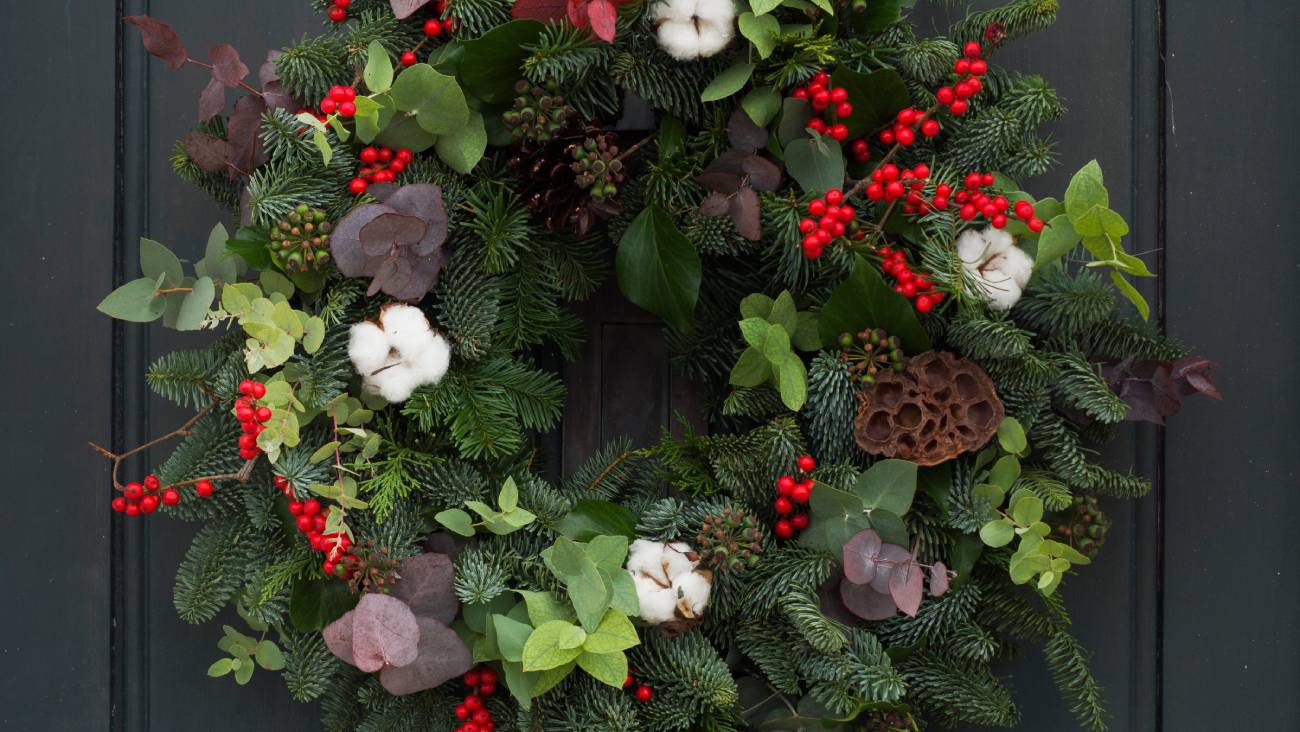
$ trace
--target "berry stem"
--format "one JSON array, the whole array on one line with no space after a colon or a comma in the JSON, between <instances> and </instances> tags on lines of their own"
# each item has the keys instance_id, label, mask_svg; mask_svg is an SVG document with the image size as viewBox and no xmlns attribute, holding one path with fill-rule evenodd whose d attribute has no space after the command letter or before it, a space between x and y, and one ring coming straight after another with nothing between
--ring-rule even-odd
<instances>
[{"instance_id":1,"label":"berry stem","mask_svg":"<svg viewBox=\"0 0 1300 732\"><path fill-rule=\"evenodd\" d=\"M658 131L650 133L645 137L618 155L615 160L621 161L628 157L656 137Z\"/></svg>"}]
</instances>

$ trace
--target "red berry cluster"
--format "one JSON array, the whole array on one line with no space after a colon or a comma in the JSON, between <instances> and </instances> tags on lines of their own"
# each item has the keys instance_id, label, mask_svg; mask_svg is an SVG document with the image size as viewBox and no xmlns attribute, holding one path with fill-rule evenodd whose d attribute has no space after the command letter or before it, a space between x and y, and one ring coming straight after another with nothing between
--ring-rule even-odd
<instances>
[{"instance_id":1,"label":"red berry cluster","mask_svg":"<svg viewBox=\"0 0 1300 732\"><path fill-rule=\"evenodd\" d=\"M312 498L304 501L290 499L287 510L294 516L297 529L307 536L313 550L325 553L326 557L322 565L323 571L329 576L345 579L350 579L357 563L357 557L347 552L352 545L351 539L343 532L324 534L331 507L322 507L317 499ZM289 487L287 494L292 494Z\"/></svg>"},{"instance_id":2,"label":"red berry cluster","mask_svg":"<svg viewBox=\"0 0 1300 732\"><path fill-rule=\"evenodd\" d=\"M368 146L361 150L358 156L361 162L358 172L358 176L349 182L349 191L355 195L360 195L367 190L369 184L392 182L414 159L410 149L401 148L394 152L391 148Z\"/></svg>"},{"instance_id":3,"label":"red berry cluster","mask_svg":"<svg viewBox=\"0 0 1300 732\"><path fill-rule=\"evenodd\" d=\"M881 270L893 276L897 283L893 289L913 301L914 307L921 312L929 312L944 299L944 293L935 290L933 284L924 273L916 273L909 266L905 252L901 249L893 250L886 245L878 251L882 258Z\"/></svg>"},{"instance_id":4,"label":"red berry cluster","mask_svg":"<svg viewBox=\"0 0 1300 732\"><path fill-rule=\"evenodd\" d=\"M954 64L954 72L960 79L956 84L939 88L935 95L939 104L946 106L951 114L958 117L965 113L968 107L968 99L978 93L983 85L981 78L988 70L987 62L982 58L983 52L979 42L971 41L965 44L963 51L964 58L958 59Z\"/></svg>"},{"instance_id":5,"label":"red berry cluster","mask_svg":"<svg viewBox=\"0 0 1300 732\"><path fill-rule=\"evenodd\" d=\"M921 134L926 137L936 137L940 131L940 126L937 120L930 117L927 111L908 107L901 110L897 113L894 125L890 128L882 130L879 134L879 138L882 143L889 145L896 143L905 147L911 146L916 140L916 131L918 127Z\"/></svg>"},{"instance_id":6,"label":"red berry cluster","mask_svg":"<svg viewBox=\"0 0 1300 732\"><path fill-rule=\"evenodd\" d=\"M633 674L629 671L623 685L624 689L632 688L634 684L636 685L633 693L636 700L642 703L647 703L653 699L653 689L649 685L643 684L636 684Z\"/></svg>"},{"instance_id":7,"label":"red berry cluster","mask_svg":"<svg viewBox=\"0 0 1300 732\"><path fill-rule=\"evenodd\" d=\"M818 71L812 78L807 86L793 89L792 98L808 101L813 110L825 116L811 118L806 126L820 134L828 135L837 141L844 142L848 136L848 128L842 121L852 116L853 108L849 102L847 90L842 87L830 87L830 75L823 71Z\"/></svg>"},{"instance_id":8,"label":"red berry cluster","mask_svg":"<svg viewBox=\"0 0 1300 732\"><path fill-rule=\"evenodd\" d=\"M819 258L822 254L823 248L837 238L844 236L860 241L864 235L856 221L856 211L852 206L844 202L845 196L840 189L827 190L823 198L813 199L807 206L806 210L809 215L800 221L799 230L804 236L802 243L802 249L805 256L811 259Z\"/></svg>"},{"instance_id":9,"label":"red berry cluster","mask_svg":"<svg viewBox=\"0 0 1300 732\"><path fill-rule=\"evenodd\" d=\"M274 482L276 487L280 489L283 494L287 497L293 498L293 487L291 482L287 479L279 475L274 475Z\"/></svg>"},{"instance_id":10,"label":"red berry cluster","mask_svg":"<svg viewBox=\"0 0 1300 732\"><path fill-rule=\"evenodd\" d=\"M181 502L181 493L173 487L163 489L158 478L149 474L142 483L127 483L122 490L122 495L114 498L111 503L113 511L133 517L150 514L156 510L160 503L171 507ZM212 483L204 478L195 484L196 493L201 497L209 497L212 493Z\"/></svg>"},{"instance_id":11,"label":"red berry cluster","mask_svg":"<svg viewBox=\"0 0 1300 732\"><path fill-rule=\"evenodd\" d=\"M892 202L904 197L904 212L914 213L926 204L920 195L931 172L926 164L919 164L910 169L900 170L894 163L887 163L876 168L871 174L872 182L866 188L866 195L872 201Z\"/></svg>"},{"instance_id":12,"label":"red berry cluster","mask_svg":"<svg viewBox=\"0 0 1300 732\"><path fill-rule=\"evenodd\" d=\"M257 444L257 437L265 428L264 424L274 416L269 406L259 406L258 401L267 394L265 384L245 379L239 386L240 396L235 399L235 415L241 424L242 433L238 441L240 457L246 460L256 458L262 451Z\"/></svg>"},{"instance_id":13,"label":"red berry cluster","mask_svg":"<svg viewBox=\"0 0 1300 732\"><path fill-rule=\"evenodd\" d=\"M337 85L332 87L326 97L322 99L319 105L320 111L327 115L338 114L344 117L351 117L355 115L357 110L355 100L357 93L355 88L350 86Z\"/></svg>"},{"instance_id":14,"label":"red berry cluster","mask_svg":"<svg viewBox=\"0 0 1300 732\"><path fill-rule=\"evenodd\" d=\"M815 483L810 477L798 483L791 475L783 475L778 479L776 487L778 496L774 502L775 511L782 517L775 522L774 532L778 538L789 539L808 526L809 516L806 510L795 513L796 507L807 505ZM798 458L797 467L805 475L815 469L816 463L812 456L805 455Z\"/></svg>"},{"instance_id":15,"label":"red berry cluster","mask_svg":"<svg viewBox=\"0 0 1300 732\"><path fill-rule=\"evenodd\" d=\"M486 707L483 697L491 696L495 694L498 677L496 671L490 667L484 667L480 669L472 669L465 673L462 679L472 692L464 698L463 702L455 707L454 714L463 724L455 728L455 732L492 732L495 728L495 723L491 713Z\"/></svg>"},{"instance_id":16,"label":"red berry cluster","mask_svg":"<svg viewBox=\"0 0 1300 732\"><path fill-rule=\"evenodd\" d=\"M330 8L327 14L329 19L336 23L341 23L347 19L347 8L351 5L351 0L333 0L333 7Z\"/></svg>"},{"instance_id":17,"label":"red berry cluster","mask_svg":"<svg viewBox=\"0 0 1300 732\"><path fill-rule=\"evenodd\" d=\"M994 184L994 176L990 173L972 172L965 177L963 188L952 195L953 201L960 205L958 215L964 221L971 221L982 215L994 228L1003 229L1008 222L1008 210L1012 211L1015 216L1026 222L1026 226L1035 233L1041 232L1045 225L1043 221L1035 216L1035 210L1033 204L1026 200L1018 201L1013 207L1004 195L991 195L984 190ZM950 188L944 184L936 188L935 208L946 208Z\"/></svg>"}]
</instances>

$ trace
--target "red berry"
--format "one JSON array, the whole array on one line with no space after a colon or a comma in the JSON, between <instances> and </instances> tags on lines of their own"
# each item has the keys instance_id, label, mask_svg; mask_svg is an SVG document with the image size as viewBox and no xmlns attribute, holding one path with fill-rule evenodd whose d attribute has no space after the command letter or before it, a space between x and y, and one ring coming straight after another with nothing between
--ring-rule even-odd
<instances>
[{"instance_id":1,"label":"red berry","mask_svg":"<svg viewBox=\"0 0 1300 732\"><path fill-rule=\"evenodd\" d=\"M909 146L913 144L915 140L915 134L910 128L902 128L896 132L896 138L899 144L905 146Z\"/></svg>"},{"instance_id":2,"label":"red berry","mask_svg":"<svg viewBox=\"0 0 1300 732\"><path fill-rule=\"evenodd\" d=\"M238 453L242 459L247 460L254 459L259 454L259 450L256 448L241 448Z\"/></svg>"},{"instance_id":3,"label":"red berry","mask_svg":"<svg viewBox=\"0 0 1300 732\"><path fill-rule=\"evenodd\" d=\"M389 166L389 171L394 174L400 173L406 168L406 163L400 159L394 159Z\"/></svg>"},{"instance_id":4,"label":"red berry","mask_svg":"<svg viewBox=\"0 0 1300 732\"><path fill-rule=\"evenodd\" d=\"M839 123L830 128L830 134L833 139L840 142L847 140L848 136L848 129L846 125Z\"/></svg>"},{"instance_id":5,"label":"red berry","mask_svg":"<svg viewBox=\"0 0 1300 732\"><path fill-rule=\"evenodd\" d=\"M623 684L623 688L627 688L631 686L633 682L633 677L630 671L627 675Z\"/></svg>"},{"instance_id":6,"label":"red berry","mask_svg":"<svg viewBox=\"0 0 1300 732\"><path fill-rule=\"evenodd\" d=\"M846 102L848 99L848 94L846 89L841 87L836 87L830 90L830 100L832 103L839 104Z\"/></svg>"},{"instance_id":7,"label":"red berry","mask_svg":"<svg viewBox=\"0 0 1300 732\"><path fill-rule=\"evenodd\" d=\"M844 102L837 105L835 109L835 113L839 118L844 119L851 117L853 112L853 107L849 102Z\"/></svg>"},{"instance_id":8,"label":"red berry","mask_svg":"<svg viewBox=\"0 0 1300 732\"><path fill-rule=\"evenodd\" d=\"M263 406L258 408L255 413L255 417L258 422L264 423L270 420L273 415L272 410L268 407Z\"/></svg>"},{"instance_id":9,"label":"red berry","mask_svg":"<svg viewBox=\"0 0 1300 732\"><path fill-rule=\"evenodd\" d=\"M241 394L248 396L252 394L254 381L249 380L242 380L238 386L238 389Z\"/></svg>"},{"instance_id":10,"label":"red berry","mask_svg":"<svg viewBox=\"0 0 1300 732\"><path fill-rule=\"evenodd\" d=\"M476 725L484 725L491 721L492 721L491 713L486 709L481 709L473 713L472 720Z\"/></svg>"},{"instance_id":11,"label":"red berry","mask_svg":"<svg viewBox=\"0 0 1300 732\"><path fill-rule=\"evenodd\" d=\"M335 6L342 8L350 7L351 0L333 0Z\"/></svg>"},{"instance_id":12,"label":"red berry","mask_svg":"<svg viewBox=\"0 0 1300 732\"><path fill-rule=\"evenodd\" d=\"M378 150L372 146L367 146L358 154L358 158L364 163L369 164L373 164L378 158Z\"/></svg>"},{"instance_id":13,"label":"red berry","mask_svg":"<svg viewBox=\"0 0 1300 732\"><path fill-rule=\"evenodd\" d=\"M494 695L496 686L493 684L483 684L478 687L478 689L480 696L490 696Z\"/></svg>"},{"instance_id":14,"label":"red berry","mask_svg":"<svg viewBox=\"0 0 1300 732\"><path fill-rule=\"evenodd\" d=\"M1028 219L1034 216L1034 206L1028 200L1021 200L1016 202L1014 209L1016 216L1022 219Z\"/></svg>"},{"instance_id":15,"label":"red berry","mask_svg":"<svg viewBox=\"0 0 1300 732\"><path fill-rule=\"evenodd\" d=\"M981 181L983 186L991 186L996 181L992 173L984 173L981 177Z\"/></svg>"},{"instance_id":16,"label":"red berry","mask_svg":"<svg viewBox=\"0 0 1300 732\"><path fill-rule=\"evenodd\" d=\"M785 519L778 519L774 525L774 532L779 538L786 539L790 538L794 532L793 527L789 520Z\"/></svg>"},{"instance_id":17,"label":"red berry","mask_svg":"<svg viewBox=\"0 0 1300 732\"><path fill-rule=\"evenodd\" d=\"M320 512L321 507L319 501L313 498L314 499L309 499L302 504L302 514L309 516L313 516Z\"/></svg>"},{"instance_id":18,"label":"red berry","mask_svg":"<svg viewBox=\"0 0 1300 732\"><path fill-rule=\"evenodd\" d=\"M955 99L949 106L949 111L955 116L960 116L966 112L969 104L963 99Z\"/></svg>"},{"instance_id":19,"label":"red berry","mask_svg":"<svg viewBox=\"0 0 1300 732\"><path fill-rule=\"evenodd\" d=\"M199 481L195 485L195 491L198 496L206 498L212 495L213 491L213 484L208 480L204 479Z\"/></svg>"},{"instance_id":20,"label":"red berry","mask_svg":"<svg viewBox=\"0 0 1300 732\"><path fill-rule=\"evenodd\" d=\"M981 59L972 60L970 66L970 73L977 76L981 76L987 73L987 62Z\"/></svg>"},{"instance_id":21,"label":"red berry","mask_svg":"<svg viewBox=\"0 0 1300 732\"><path fill-rule=\"evenodd\" d=\"M143 482L144 489L151 492L159 489L160 485L159 479L153 475L147 475Z\"/></svg>"},{"instance_id":22,"label":"red berry","mask_svg":"<svg viewBox=\"0 0 1300 732\"><path fill-rule=\"evenodd\" d=\"M779 515L788 515L793 509L793 505L790 499L783 497L778 497L774 503L774 508Z\"/></svg>"},{"instance_id":23,"label":"red berry","mask_svg":"<svg viewBox=\"0 0 1300 732\"><path fill-rule=\"evenodd\" d=\"M354 178L349 183L348 187L350 192L355 195L361 195L367 190L368 186L367 182L361 178Z\"/></svg>"},{"instance_id":24,"label":"red berry","mask_svg":"<svg viewBox=\"0 0 1300 732\"><path fill-rule=\"evenodd\" d=\"M950 87L945 86L940 88L936 92L936 99L940 104L947 105L951 104L956 99L953 89Z\"/></svg>"},{"instance_id":25,"label":"red berry","mask_svg":"<svg viewBox=\"0 0 1300 732\"><path fill-rule=\"evenodd\" d=\"M825 90L821 89L811 96L811 101L813 108L819 111L828 106L831 101L831 94Z\"/></svg>"},{"instance_id":26,"label":"red berry","mask_svg":"<svg viewBox=\"0 0 1300 732\"><path fill-rule=\"evenodd\" d=\"M411 51L408 51L401 54L400 61L403 66L412 66L417 63L418 59L415 53Z\"/></svg>"},{"instance_id":27,"label":"red berry","mask_svg":"<svg viewBox=\"0 0 1300 732\"><path fill-rule=\"evenodd\" d=\"M264 397L267 390L265 384L258 382L253 382L252 391L252 396L256 399L260 399Z\"/></svg>"},{"instance_id":28,"label":"red berry","mask_svg":"<svg viewBox=\"0 0 1300 732\"><path fill-rule=\"evenodd\" d=\"M936 120L928 119L921 125L921 131L924 136L929 137L933 137L938 135L940 131L940 125Z\"/></svg>"},{"instance_id":29,"label":"red berry","mask_svg":"<svg viewBox=\"0 0 1300 732\"><path fill-rule=\"evenodd\" d=\"M777 489L778 495L788 497L795 484L794 480L791 476L785 475L779 478L777 482Z\"/></svg>"},{"instance_id":30,"label":"red berry","mask_svg":"<svg viewBox=\"0 0 1300 732\"><path fill-rule=\"evenodd\" d=\"M811 129L820 134L825 133L826 129L825 123L819 118L812 118L806 125L807 129Z\"/></svg>"},{"instance_id":31,"label":"red berry","mask_svg":"<svg viewBox=\"0 0 1300 732\"><path fill-rule=\"evenodd\" d=\"M809 523L809 517L807 513L800 513L791 517L790 521L793 529L800 530L806 529Z\"/></svg>"},{"instance_id":32,"label":"red berry","mask_svg":"<svg viewBox=\"0 0 1300 732\"><path fill-rule=\"evenodd\" d=\"M904 192L903 184L899 181L895 180L887 184L885 191L887 199L891 200L902 196Z\"/></svg>"},{"instance_id":33,"label":"red berry","mask_svg":"<svg viewBox=\"0 0 1300 732\"><path fill-rule=\"evenodd\" d=\"M340 23L347 19L346 9L337 6L331 8L328 12L328 18L335 23Z\"/></svg>"},{"instance_id":34,"label":"red berry","mask_svg":"<svg viewBox=\"0 0 1300 732\"><path fill-rule=\"evenodd\" d=\"M930 296L923 295L916 298L915 305L916 309L921 312L924 313L930 312L933 306L933 302Z\"/></svg>"},{"instance_id":35,"label":"red berry","mask_svg":"<svg viewBox=\"0 0 1300 732\"><path fill-rule=\"evenodd\" d=\"M964 47L964 54L967 58L974 59L979 58L982 54L982 50L980 44L975 41L968 41Z\"/></svg>"},{"instance_id":36,"label":"red berry","mask_svg":"<svg viewBox=\"0 0 1300 732\"><path fill-rule=\"evenodd\" d=\"M425 34L430 37L436 37L442 33L444 29L443 24L439 19L430 19L425 22L423 28Z\"/></svg>"},{"instance_id":37,"label":"red berry","mask_svg":"<svg viewBox=\"0 0 1300 732\"><path fill-rule=\"evenodd\" d=\"M827 209L826 202L821 199L813 199L808 205L807 209L810 214L820 217L826 213Z\"/></svg>"},{"instance_id":38,"label":"red berry","mask_svg":"<svg viewBox=\"0 0 1300 732\"><path fill-rule=\"evenodd\" d=\"M492 668L488 667L482 669L480 672L480 682L485 685L492 685L496 684L498 677L497 672Z\"/></svg>"},{"instance_id":39,"label":"red berry","mask_svg":"<svg viewBox=\"0 0 1300 732\"><path fill-rule=\"evenodd\" d=\"M469 719L471 715L471 713L465 705L463 704L455 706L454 714L457 718L463 721Z\"/></svg>"},{"instance_id":40,"label":"red berry","mask_svg":"<svg viewBox=\"0 0 1300 732\"><path fill-rule=\"evenodd\" d=\"M132 482L125 485L123 491L123 495L128 499L133 501L139 499L143 494L143 488L141 484Z\"/></svg>"},{"instance_id":41,"label":"red berry","mask_svg":"<svg viewBox=\"0 0 1300 732\"><path fill-rule=\"evenodd\" d=\"M653 698L653 692L651 687L644 685L637 686L635 693L635 697L638 701L643 703L648 702Z\"/></svg>"},{"instance_id":42,"label":"red berry","mask_svg":"<svg viewBox=\"0 0 1300 732\"><path fill-rule=\"evenodd\" d=\"M288 501L288 511L293 515L297 516L303 513L303 502L295 500Z\"/></svg>"},{"instance_id":43,"label":"red berry","mask_svg":"<svg viewBox=\"0 0 1300 732\"><path fill-rule=\"evenodd\" d=\"M484 706L482 700L479 696L471 694L464 698L464 706L472 712L480 709Z\"/></svg>"},{"instance_id":44,"label":"red berry","mask_svg":"<svg viewBox=\"0 0 1300 732\"><path fill-rule=\"evenodd\" d=\"M120 513L126 509L127 505L126 499L120 496L114 498L111 502L112 511Z\"/></svg>"},{"instance_id":45,"label":"red berry","mask_svg":"<svg viewBox=\"0 0 1300 732\"><path fill-rule=\"evenodd\" d=\"M336 566L334 562L326 560L322 564L322 569L327 576L335 576L336 570Z\"/></svg>"},{"instance_id":46,"label":"red berry","mask_svg":"<svg viewBox=\"0 0 1300 732\"><path fill-rule=\"evenodd\" d=\"M338 107L338 103L333 99L327 97L320 102L320 108L323 113L328 115L334 113Z\"/></svg>"},{"instance_id":47,"label":"red berry","mask_svg":"<svg viewBox=\"0 0 1300 732\"><path fill-rule=\"evenodd\" d=\"M962 76L966 75L969 71L970 65L970 61L967 59L959 59L954 64L954 71L957 75Z\"/></svg>"},{"instance_id":48,"label":"red berry","mask_svg":"<svg viewBox=\"0 0 1300 732\"><path fill-rule=\"evenodd\" d=\"M317 513L319 514L312 515L313 525L313 530L318 531L323 531L326 527L326 519L324 515ZM342 538L345 546L348 542L345 535Z\"/></svg>"},{"instance_id":49,"label":"red berry","mask_svg":"<svg viewBox=\"0 0 1300 732\"><path fill-rule=\"evenodd\" d=\"M810 455L804 455L799 457L797 463L799 469L805 473L810 472L816 468L816 461Z\"/></svg>"},{"instance_id":50,"label":"red berry","mask_svg":"<svg viewBox=\"0 0 1300 732\"><path fill-rule=\"evenodd\" d=\"M480 727L472 722L468 722L460 727L460 732L481 732Z\"/></svg>"},{"instance_id":51,"label":"red berry","mask_svg":"<svg viewBox=\"0 0 1300 732\"><path fill-rule=\"evenodd\" d=\"M843 194L841 190L832 189L825 192L824 199L826 203L832 206L839 206L843 200Z\"/></svg>"},{"instance_id":52,"label":"red berry","mask_svg":"<svg viewBox=\"0 0 1300 732\"><path fill-rule=\"evenodd\" d=\"M307 533L313 529L314 524L311 517L306 515L299 515L296 520L296 525L299 531L303 533Z\"/></svg>"},{"instance_id":53,"label":"red berry","mask_svg":"<svg viewBox=\"0 0 1300 732\"><path fill-rule=\"evenodd\" d=\"M960 210L959 214L962 219L966 221L969 221L975 218L978 213L974 205L970 204L964 204Z\"/></svg>"},{"instance_id":54,"label":"red berry","mask_svg":"<svg viewBox=\"0 0 1300 732\"><path fill-rule=\"evenodd\" d=\"M949 203L948 199L943 197L935 197L931 203L934 208L939 210L943 210L947 208Z\"/></svg>"},{"instance_id":55,"label":"red berry","mask_svg":"<svg viewBox=\"0 0 1300 732\"><path fill-rule=\"evenodd\" d=\"M1034 233L1038 233L1042 231L1045 225L1042 219L1035 217L1031 217L1027 223L1027 227Z\"/></svg>"},{"instance_id":56,"label":"red berry","mask_svg":"<svg viewBox=\"0 0 1300 732\"><path fill-rule=\"evenodd\" d=\"M250 449L256 447L256 435L250 434L241 434L238 441L240 449Z\"/></svg>"},{"instance_id":57,"label":"red berry","mask_svg":"<svg viewBox=\"0 0 1300 732\"><path fill-rule=\"evenodd\" d=\"M805 218L800 221L799 230L802 234L809 234L816 230L818 224L810 218Z\"/></svg>"},{"instance_id":58,"label":"red berry","mask_svg":"<svg viewBox=\"0 0 1300 732\"><path fill-rule=\"evenodd\" d=\"M180 500L180 494L177 490L168 488L162 492L162 501L164 505L173 506L179 504Z\"/></svg>"},{"instance_id":59,"label":"red berry","mask_svg":"<svg viewBox=\"0 0 1300 732\"><path fill-rule=\"evenodd\" d=\"M873 201L878 201L882 199L884 195L883 187L878 183L872 183L867 186L866 191L868 198Z\"/></svg>"},{"instance_id":60,"label":"red berry","mask_svg":"<svg viewBox=\"0 0 1300 732\"><path fill-rule=\"evenodd\" d=\"M807 100L809 95L806 88L801 87L796 89L792 92L792 98L797 99L803 100Z\"/></svg>"},{"instance_id":61,"label":"red berry","mask_svg":"<svg viewBox=\"0 0 1300 732\"><path fill-rule=\"evenodd\" d=\"M255 421L250 419L242 421L241 428L244 433L249 434L257 434L259 426Z\"/></svg>"},{"instance_id":62,"label":"red berry","mask_svg":"<svg viewBox=\"0 0 1300 732\"><path fill-rule=\"evenodd\" d=\"M336 102L348 101L347 93L344 86L340 85L336 85L331 87L328 93L328 97Z\"/></svg>"},{"instance_id":63,"label":"red berry","mask_svg":"<svg viewBox=\"0 0 1300 732\"><path fill-rule=\"evenodd\" d=\"M806 481L795 486L791 494L791 499L794 503L801 504L807 503L810 497L811 489L810 481Z\"/></svg>"},{"instance_id":64,"label":"red berry","mask_svg":"<svg viewBox=\"0 0 1300 732\"><path fill-rule=\"evenodd\" d=\"M339 114L345 117L350 117L354 116L357 110L356 106L354 102L349 101L347 102L340 103L338 108Z\"/></svg>"},{"instance_id":65,"label":"red berry","mask_svg":"<svg viewBox=\"0 0 1300 732\"><path fill-rule=\"evenodd\" d=\"M128 503L124 510L127 516L135 517L139 516L141 512L140 507L137 503Z\"/></svg>"}]
</instances>

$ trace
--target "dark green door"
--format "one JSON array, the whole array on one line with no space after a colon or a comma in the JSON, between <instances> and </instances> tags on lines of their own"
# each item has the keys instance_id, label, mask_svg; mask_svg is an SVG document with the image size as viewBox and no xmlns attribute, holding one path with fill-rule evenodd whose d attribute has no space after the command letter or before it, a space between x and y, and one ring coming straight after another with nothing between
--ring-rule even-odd
<instances>
[{"instance_id":1,"label":"dark green door","mask_svg":"<svg viewBox=\"0 0 1300 732\"><path fill-rule=\"evenodd\" d=\"M1293 528L1300 515L1300 400L1294 371L1300 340L1291 280L1300 269L1300 237L1290 184L1300 156L1291 123L1300 113L1295 77L1300 11L1294 3L1209 0L1080 0L1064 3L1056 27L1007 48L1014 64L1046 74L1072 110L1055 128L1062 172L1098 157L1113 189L1131 193L1113 204L1133 223L1137 249L1155 252L1161 277L1149 294L1167 328L1221 361L1226 403L1191 402L1168 431L1139 430L1118 442L1111 460L1155 478L1156 490L1137 504L1111 506L1117 526L1101 559L1064 590L1110 702L1112 729L1121 731L1300 730L1300 587L1290 575L1298 558ZM7 259L0 271L8 423L2 449L10 472L0 514L7 585L0 634L0 730L315 730L317 709L291 702L277 677L264 673L247 688L203 677L220 633L219 625L187 626L171 608L171 581L194 527L160 520L124 524L109 512L106 465L83 446L86 439L129 445L181 421L176 411L147 397L140 374L151 358L185 344L181 336L114 324L93 310L100 297L135 268L133 241L145 233L197 255L218 212L202 194L171 177L170 144L190 127L202 78L153 64L117 21L122 15L148 13L177 25L194 49L231 41L251 60L268 48L317 29L304 1L72 0L7 4L3 31L6 174L2 180ZM670 376L654 323L628 308L592 307L586 360L569 371L571 421L559 439L568 464L614 433L649 440L692 395ZM1039 657L1027 657L1009 665L1026 730L1074 730ZM918 3L942 30L944 2ZM1060 173L1042 187L1064 188Z\"/></svg>"}]
</instances>

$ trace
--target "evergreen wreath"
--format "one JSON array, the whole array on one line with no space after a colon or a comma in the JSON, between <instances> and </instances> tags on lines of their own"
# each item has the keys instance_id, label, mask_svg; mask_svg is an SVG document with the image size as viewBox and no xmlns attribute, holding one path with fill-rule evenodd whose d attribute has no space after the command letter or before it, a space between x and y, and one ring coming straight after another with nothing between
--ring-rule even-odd
<instances>
[{"instance_id":1,"label":"evergreen wreath","mask_svg":"<svg viewBox=\"0 0 1300 732\"><path fill-rule=\"evenodd\" d=\"M210 70L196 126L173 150L175 173L211 194L240 225L214 227L204 257L188 267L162 243L141 240L141 277L110 293L98 309L115 318L220 334L208 348L163 356L146 375L156 393L197 411L181 428L131 450L113 453L113 509L133 517L159 512L200 526L174 581L177 613L197 625L232 604L247 628L226 628L208 675L247 683L257 668L281 672L294 700L320 700L326 730L586 731L917 730L925 723L1016 726L1019 712L993 665L1024 642L1041 645L1060 692L1084 729L1105 729L1102 695L1056 587L1101 548L1109 525L1097 499L1141 497L1148 480L1095 463L1091 448L1127 419L1163 423L1192 392L1216 397L1212 364L1157 333L1130 278L1152 274L1120 244L1129 227L1110 206L1099 165L1087 164L1058 198L1032 196L1018 184L1050 168L1054 145L1037 130L1065 109L1045 80L995 65L998 48L1055 21L1056 0L1020 0L970 16L939 38L918 37L899 0L314 0L331 24L323 34L269 55L255 77L229 44L196 61L170 26L143 15L131 17L149 52L173 66ZM676 368L708 390L707 429L637 447L616 439L567 480L547 482L536 437L559 423L566 387L537 357L544 347L573 359L584 333L567 305L591 296L612 266L623 295L663 320ZM122 461L174 437L176 451L141 482L119 482ZM243 91L227 118L227 89Z\"/></svg>"}]
</instances>

